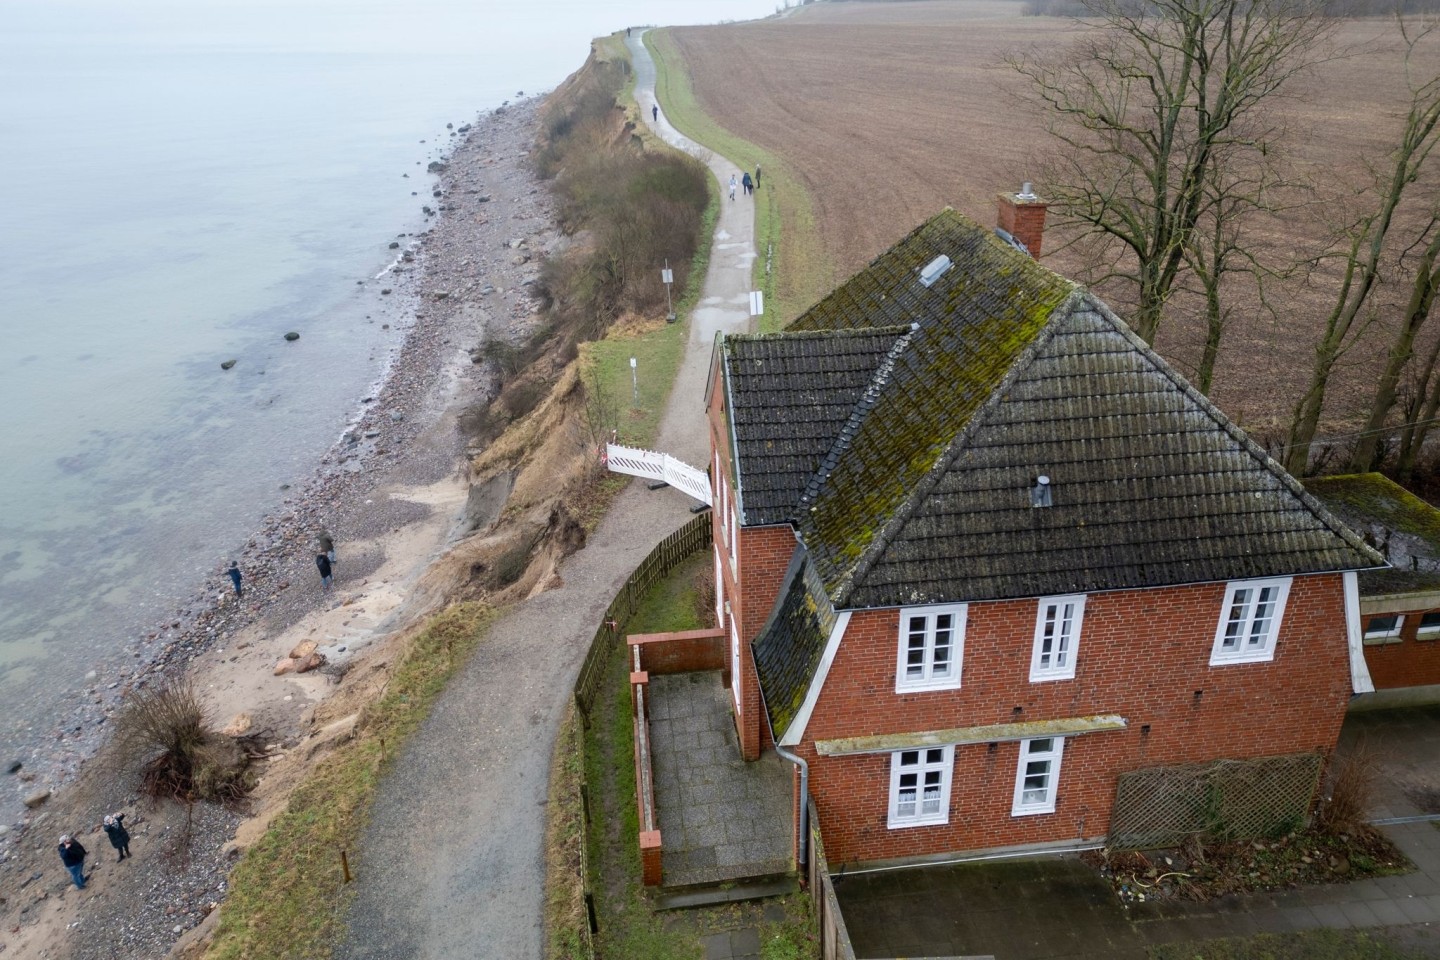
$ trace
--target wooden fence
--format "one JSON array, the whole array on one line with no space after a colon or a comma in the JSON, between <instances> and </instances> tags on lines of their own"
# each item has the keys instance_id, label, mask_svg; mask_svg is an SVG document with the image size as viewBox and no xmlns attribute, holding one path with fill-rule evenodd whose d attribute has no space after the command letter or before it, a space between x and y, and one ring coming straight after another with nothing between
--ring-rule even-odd
<instances>
[{"instance_id":1,"label":"wooden fence","mask_svg":"<svg viewBox=\"0 0 1440 960\"><path fill-rule=\"evenodd\" d=\"M590 713L604 675L607 660L631 618L651 586L668 575L673 568L700 550L708 548L711 542L711 515L707 512L693 518L659 544L636 569L617 593L596 632L582 666L574 688L575 705L582 720L588 727Z\"/></svg>"},{"instance_id":2,"label":"wooden fence","mask_svg":"<svg viewBox=\"0 0 1440 960\"><path fill-rule=\"evenodd\" d=\"M814 904L822 960L855 960L855 956L829 873L818 823L818 815L812 798L808 805L809 832L807 877Z\"/></svg>"}]
</instances>

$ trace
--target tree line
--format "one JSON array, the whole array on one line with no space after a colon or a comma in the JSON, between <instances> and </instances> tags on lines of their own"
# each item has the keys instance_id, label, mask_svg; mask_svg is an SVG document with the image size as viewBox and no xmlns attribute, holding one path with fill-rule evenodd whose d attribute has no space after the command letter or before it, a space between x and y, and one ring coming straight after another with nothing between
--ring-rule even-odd
<instances>
[{"instance_id":1,"label":"tree line","mask_svg":"<svg viewBox=\"0 0 1440 960\"><path fill-rule=\"evenodd\" d=\"M1385 149L1365 159L1365 175L1355 182L1316 179L1289 160L1296 133L1288 128L1283 107L1322 62L1347 55L1334 44L1337 4L1294 0L1077 0L1092 26L1068 52L1012 56L1009 63L1028 80L1029 97L1043 110L1054 145L1040 177L1058 228L1093 283L1119 293L1137 333L1151 344L1183 300L1205 334L1194 377L1202 392L1210 389L1224 338L1240 318L1272 317L1314 340L1306 386L1294 400L1279 459L1296 475L1333 467L1357 471L1385 468L1403 481L1415 475L1427 437L1440 417L1440 337L1426 331L1440 282L1440 197L1431 156L1440 137L1440 41L1434 16L1401 11L1391 18L1405 68L1398 115L1386 118ZM1332 386L1361 341L1384 354L1363 409L1344 411L1363 426L1338 439L1318 436ZM1315 224L1301 249L1279 249L1261 237L1277 219L1296 222L1306 216ZM1295 319L1285 293L1299 283L1324 293L1324 315Z\"/></svg>"}]
</instances>

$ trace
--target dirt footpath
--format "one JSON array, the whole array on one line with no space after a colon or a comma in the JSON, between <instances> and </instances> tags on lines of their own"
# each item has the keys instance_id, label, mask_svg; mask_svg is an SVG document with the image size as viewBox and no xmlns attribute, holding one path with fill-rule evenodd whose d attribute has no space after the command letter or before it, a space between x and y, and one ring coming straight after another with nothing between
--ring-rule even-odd
<instances>
[{"instance_id":1,"label":"dirt footpath","mask_svg":"<svg viewBox=\"0 0 1440 960\"><path fill-rule=\"evenodd\" d=\"M335 954L343 960L382 958L540 958L543 954L544 838L550 753L583 656L606 607L627 577L657 543L688 520L692 501L672 489L653 491L636 481L621 495L585 548L569 558L560 570L563 585L526 601L492 626L489 637L450 685L381 787L363 846L353 859L358 894L348 917L348 935ZM714 333L746 329L750 270L753 259L753 206L743 195L724 201L715 236L715 251L691 328L687 357L661 425L658 447L703 468L708 456L702 393ZM630 42L637 73L636 98L647 118L653 102L654 66L637 37ZM666 125L662 103L660 135L683 148L699 150ZM718 157L710 165L723 185L739 168Z\"/></svg>"}]
</instances>

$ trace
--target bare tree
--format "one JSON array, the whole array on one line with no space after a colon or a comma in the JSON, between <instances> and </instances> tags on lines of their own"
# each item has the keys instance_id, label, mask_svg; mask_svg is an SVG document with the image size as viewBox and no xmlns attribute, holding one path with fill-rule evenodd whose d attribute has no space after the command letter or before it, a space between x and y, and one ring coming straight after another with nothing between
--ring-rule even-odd
<instances>
[{"instance_id":1,"label":"bare tree","mask_svg":"<svg viewBox=\"0 0 1440 960\"><path fill-rule=\"evenodd\" d=\"M1440 137L1440 73L1432 73L1410 84L1410 101L1389 168L1376 173L1371 206L1349 224L1341 242L1343 268L1338 293L1315 351L1315 359L1308 388L1295 408L1284 463L1293 474L1306 470L1332 372L1374 315L1371 300L1384 268L1387 243L1399 209ZM1384 405L1374 430L1379 431L1394 399L1395 386L1411 354L1418 323L1408 334L1403 323L1400 340L1392 350L1385 377L1391 381L1372 406ZM1416 66L1415 57L1430 28L1414 31L1401 19L1399 25L1405 41L1407 67ZM1372 462L1380 435L1378 431L1361 438L1364 450L1358 449L1353 461Z\"/></svg>"},{"instance_id":2,"label":"bare tree","mask_svg":"<svg viewBox=\"0 0 1440 960\"><path fill-rule=\"evenodd\" d=\"M1235 182L1213 173L1243 154L1265 155L1279 135L1264 109L1286 84L1318 58L1330 26L1305 0L1084 0L1100 23L1061 64L1043 55L1010 58L1011 65L1031 81L1032 97L1050 111L1050 131L1060 147L1044 184L1059 224L1119 247L1105 279L1119 279L1133 286L1133 327L1148 343L1154 340L1175 284L1186 266L1185 251L1207 205L1206 184Z\"/></svg>"}]
</instances>

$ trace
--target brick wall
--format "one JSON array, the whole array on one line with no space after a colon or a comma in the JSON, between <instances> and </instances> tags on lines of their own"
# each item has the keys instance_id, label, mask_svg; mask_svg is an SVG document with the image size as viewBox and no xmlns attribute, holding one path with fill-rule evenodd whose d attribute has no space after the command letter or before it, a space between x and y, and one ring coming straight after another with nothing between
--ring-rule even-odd
<instances>
[{"instance_id":1,"label":"brick wall","mask_svg":"<svg viewBox=\"0 0 1440 960\"><path fill-rule=\"evenodd\" d=\"M1293 580L1273 662L1209 666L1225 584L1097 594L1087 598L1074 679L1031 684L1028 678L1037 609L1036 600L970 604L965 635L961 689L896 695L899 610L859 611L853 615L800 748L811 766L811 788L832 862L852 862L1068 840L1105 834L1118 772L1158 765L1333 749L1350 692L1341 576L1297 577ZM1054 814L1012 817L1011 810L1019 752L1018 742L956 746L949 824L892 830L887 827L890 754L822 758L814 752L814 740L1110 714L1126 717L1129 729L1066 738Z\"/></svg>"},{"instance_id":2,"label":"brick wall","mask_svg":"<svg viewBox=\"0 0 1440 960\"><path fill-rule=\"evenodd\" d=\"M997 199L997 226L1025 244L1030 255L1036 260L1040 259L1047 207L1046 202L1038 200L1022 201L1012 194L1001 194Z\"/></svg>"},{"instance_id":3,"label":"brick wall","mask_svg":"<svg viewBox=\"0 0 1440 960\"><path fill-rule=\"evenodd\" d=\"M627 646L640 648L640 668L648 674L659 675L708 670L721 670L726 668L726 642L724 629L710 629L654 634L635 634L627 637Z\"/></svg>"},{"instance_id":4,"label":"brick wall","mask_svg":"<svg viewBox=\"0 0 1440 960\"><path fill-rule=\"evenodd\" d=\"M1376 690L1440 684L1440 634L1430 634L1424 639L1418 638L1416 633L1422 614L1434 612L1433 606L1404 612L1404 618L1398 638L1386 638L1385 642L1367 641L1364 648L1365 659ZM1362 630L1369 616L1362 616Z\"/></svg>"}]
</instances>

